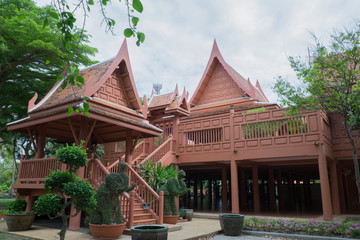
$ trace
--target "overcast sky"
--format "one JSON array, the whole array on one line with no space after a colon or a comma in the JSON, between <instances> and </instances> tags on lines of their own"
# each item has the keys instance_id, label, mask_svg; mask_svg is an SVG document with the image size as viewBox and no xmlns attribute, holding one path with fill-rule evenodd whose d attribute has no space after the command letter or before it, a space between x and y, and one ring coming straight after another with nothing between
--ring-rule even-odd
<instances>
[{"instance_id":1,"label":"overcast sky","mask_svg":"<svg viewBox=\"0 0 360 240\"><path fill-rule=\"evenodd\" d=\"M142 0L144 11L140 15L139 30L146 34L145 42L138 48L135 43L135 38L128 39L129 53L136 85L140 96L145 94L149 97L151 93L153 83L162 83L163 87L161 93L173 91L177 82L181 93L184 86L189 92L191 97L201 79L210 55L214 38L226 62L246 78L250 78L254 86L258 79L266 95L271 102L276 102L277 98L271 89L274 84L274 78L280 75L294 81L296 80L287 60L287 56L307 56L307 47L313 43L310 32L314 33L326 43L329 35L334 29L351 28L360 16L360 0L219 0ZM107 14L116 20L116 35L106 34L96 7L92 8L90 16L86 24L86 28L92 37L90 45L98 49L96 60L103 61L115 56L124 39L122 32L127 26L127 17L124 3L114 0L111 6L107 8ZM45 2L38 0L39 5Z\"/></svg>"}]
</instances>

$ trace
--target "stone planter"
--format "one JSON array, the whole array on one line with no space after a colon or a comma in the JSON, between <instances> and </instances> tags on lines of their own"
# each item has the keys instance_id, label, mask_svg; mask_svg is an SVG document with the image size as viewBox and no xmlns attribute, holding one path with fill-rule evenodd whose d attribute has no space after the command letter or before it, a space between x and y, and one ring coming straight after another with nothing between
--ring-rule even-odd
<instances>
[{"instance_id":1,"label":"stone planter","mask_svg":"<svg viewBox=\"0 0 360 240\"><path fill-rule=\"evenodd\" d=\"M185 212L186 213L184 218L188 220L189 221L191 221L193 217L193 209L183 209Z\"/></svg>"},{"instance_id":2,"label":"stone planter","mask_svg":"<svg viewBox=\"0 0 360 240\"><path fill-rule=\"evenodd\" d=\"M7 226L9 231L21 231L30 230L32 224L35 218L35 214L6 214L5 213Z\"/></svg>"},{"instance_id":3,"label":"stone planter","mask_svg":"<svg viewBox=\"0 0 360 240\"><path fill-rule=\"evenodd\" d=\"M219 216L220 218L220 222L221 228L224 234L226 235L233 236L237 236L241 235L243 228L244 219L244 215L238 214L220 214Z\"/></svg>"},{"instance_id":4,"label":"stone planter","mask_svg":"<svg viewBox=\"0 0 360 240\"><path fill-rule=\"evenodd\" d=\"M124 222L123 224L103 225L89 224L89 227L92 235L96 238L108 239L112 239L119 238L122 234L126 226L126 225Z\"/></svg>"},{"instance_id":5,"label":"stone planter","mask_svg":"<svg viewBox=\"0 0 360 240\"><path fill-rule=\"evenodd\" d=\"M142 239L151 240L167 240L168 234L168 228L167 226L157 225L141 225L137 226L131 227L131 239L134 240L144 240Z\"/></svg>"},{"instance_id":6,"label":"stone planter","mask_svg":"<svg viewBox=\"0 0 360 240\"><path fill-rule=\"evenodd\" d=\"M163 218L163 222L169 224L176 224L178 220L179 215L167 216L164 215Z\"/></svg>"}]
</instances>

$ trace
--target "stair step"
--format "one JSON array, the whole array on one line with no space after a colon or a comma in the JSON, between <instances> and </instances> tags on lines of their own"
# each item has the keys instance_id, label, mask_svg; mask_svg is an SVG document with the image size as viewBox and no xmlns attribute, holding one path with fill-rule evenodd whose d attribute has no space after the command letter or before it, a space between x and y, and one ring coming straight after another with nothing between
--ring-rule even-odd
<instances>
[{"instance_id":1,"label":"stair step","mask_svg":"<svg viewBox=\"0 0 360 240\"><path fill-rule=\"evenodd\" d=\"M145 219L143 220L137 220L135 221L134 219L133 226L141 225L156 224L156 219Z\"/></svg>"},{"instance_id":2,"label":"stair step","mask_svg":"<svg viewBox=\"0 0 360 240\"><path fill-rule=\"evenodd\" d=\"M152 214L150 213L145 213L141 214L134 214L134 220L143 220L150 219L152 218Z\"/></svg>"},{"instance_id":3,"label":"stair step","mask_svg":"<svg viewBox=\"0 0 360 240\"><path fill-rule=\"evenodd\" d=\"M147 213L147 210L142 208L135 208L134 211L135 216L137 214L143 214Z\"/></svg>"}]
</instances>

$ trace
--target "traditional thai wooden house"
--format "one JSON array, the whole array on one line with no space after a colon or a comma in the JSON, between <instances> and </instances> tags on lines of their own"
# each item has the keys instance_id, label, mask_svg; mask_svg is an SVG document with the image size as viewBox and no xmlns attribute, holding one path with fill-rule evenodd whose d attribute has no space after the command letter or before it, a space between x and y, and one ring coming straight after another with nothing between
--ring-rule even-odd
<instances>
[{"instance_id":1,"label":"traditional thai wooden house","mask_svg":"<svg viewBox=\"0 0 360 240\"><path fill-rule=\"evenodd\" d=\"M124 216L128 226L145 223L162 223L162 197L153 191L131 166L147 161L175 164L187 172L187 182L192 192L180 199L180 205L198 210L269 215L279 214L295 216L301 214L320 213L328 220L341 213L352 213L359 210L351 156L352 152L339 117L319 112L306 112L297 116L289 116L275 104L269 103L258 82L254 85L244 78L225 62L215 42L206 68L199 84L191 99L185 89L180 95L177 85L174 92L161 95L152 95L149 100L144 96L144 105L140 102L132 74L125 41L115 58L81 71L86 81L82 89L70 86L63 90L59 88L61 82L55 85L46 97L35 106L33 98L29 103L29 117L9 124L7 130L28 133L36 150L36 158L31 160L22 159L17 183L14 187L18 195L27 197L29 210L35 197L43 193L42 183L50 168L57 169L65 167L57 164L56 159L42 159L45 137L51 137L62 141L79 143L82 138L87 146L99 143L104 144L105 154L101 161L91 158L88 167L79 174L97 187L107 173L114 171L119 161L128 162L132 182L138 183L138 189L147 189L148 200L140 190L124 197ZM67 115L67 107L82 104L85 96L90 98L90 117L79 114ZM146 213L140 209L143 203L159 201ZM78 220L73 220L72 228L78 227ZM125 147L118 142L125 141Z\"/></svg>"}]
</instances>

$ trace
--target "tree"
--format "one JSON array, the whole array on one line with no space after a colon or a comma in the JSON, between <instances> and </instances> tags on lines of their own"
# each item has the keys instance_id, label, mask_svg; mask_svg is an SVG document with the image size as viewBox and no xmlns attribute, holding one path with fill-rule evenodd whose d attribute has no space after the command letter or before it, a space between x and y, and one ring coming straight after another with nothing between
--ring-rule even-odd
<instances>
[{"instance_id":1,"label":"tree","mask_svg":"<svg viewBox=\"0 0 360 240\"><path fill-rule=\"evenodd\" d=\"M360 178L358 161L356 144L352 136L351 131L360 124L360 76L359 72L360 54L360 24L350 30L336 31L330 36L330 44L327 46L321 42L314 36L315 45L311 51L311 59L308 63L300 58L288 57L292 68L296 72L297 76L302 82L302 86L295 86L281 77L278 78L274 88L280 98L282 105L288 105L290 108L290 113L296 113L302 110L321 110L330 113L336 113L342 116L346 134L349 140L353 150L352 155L355 172L356 184L360 195Z\"/></svg>"},{"instance_id":2,"label":"tree","mask_svg":"<svg viewBox=\"0 0 360 240\"><path fill-rule=\"evenodd\" d=\"M46 177L44 184L44 188L52 192L39 197L35 202L34 211L39 215L48 215L50 219L61 217L62 221L62 227L59 234L61 240L65 239L65 235L67 230L67 221L70 216L67 210L73 203L76 210L77 210L75 216L82 210L86 210L94 208L96 206L96 202L93 189L90 183L80 179L75 174L76 169L86 166L87 162L87 155L85 151L81 149L83 147L74 145L70 146L67 146L57 150L56 155L58 161L67 165L69 170L64 172L60 171L54 171ZM67 197L71 197L70 201Z\"/></svg>"},{"instance_id":3,"label":"tree","mask_svg":"<svg viewBox=\"0 0 360 240\"><path fill-rule=\"evenodd\" d=\"M48 25L44 27L44 19L50 8L39 8L31 0L2 0L0 4L0 91L0 137L4 140L11 138L3 135L12 133L5 133L7 123L26 116L27 108L27 103L35 93L33 92L38 92L40 100L49 91L56 81L57 77L61 74L68 61L74 66L84 65L86 66L96 63L87 56L91 55L94 56L97 50L86 45L89 41L89 36L82 30L75 28L73 32L74 36L71 42L78 43L68 52L65 51L65 47L58 43L62 33L56 27L56 19L50 16L47 18Z\"/></svg>"}]
</instances>

